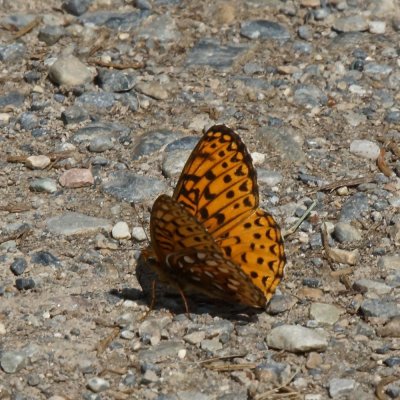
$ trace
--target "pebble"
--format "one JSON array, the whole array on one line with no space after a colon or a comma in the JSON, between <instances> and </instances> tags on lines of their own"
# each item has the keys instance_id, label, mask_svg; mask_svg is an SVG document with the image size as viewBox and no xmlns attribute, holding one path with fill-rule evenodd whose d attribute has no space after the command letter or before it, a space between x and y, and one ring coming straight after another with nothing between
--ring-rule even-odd
<instances>
[{"instance_id":1,"label":"pebble","mask_svg":"<svg viewBox=\"0 0 400 400\"><path fill-rule=\"evenodd\" d=\"M4 372L10 374L16 373L25 367L27 361L25 352L19 351L3 351L0 355L0 365Z\"/></svg>"},{"instance_id":2,"label":"pebble","mask_svg":"<svg viewBox=\"0 0 400 400\"><path fill-rule=\"evenodd\" d=\"M90 186L94 184L94 179L92 174L89 169L79 168L73 168L66 171L61 175L59 179L59 183L64 187L71 188L77 188Z\"/></svg>"},{"instance_id":3,"label":"pebble","mask_svg":"<svg viewBox=\"0 0 400 400\"><path fill-rule=\"evenodd\" d=\"M354 15L352 16L339 18L335 20L333 27L336 30L340 32L360 32L368 30L369 26L368 21L363 17L359 15Z\"/></svg>"},{"instance_id":4,"label":"pebble","mask_svg":"<svg viewBox=\"0 0 400 400\"><path fill-rule=\"evenodd\" d=\"M98 393L106 390L110 388L110 383L106 380L102 378L98 377L92 377L94 378L90 378L87 382L87 385L88 389L92 390L93 392Z\"/></svg>"},{"instance_id":5,"label":"pebble","mask_svg":"<svg viewBox=\"0 0 400 400\"><path fill-rule=\"evenodd\" d=\"M135 85L135 90L152 98L158 100L164 100L168 99L169 95L168 91L164 88L163 87L163 86L156 82L140 82Z\"/></svg>"},{"instance_id":6,"label":"pebble","mask_svg":"<svg viewBox=\"0 0 400 400\"><path fill-rule=\"evenodd\" d=\"M343 205L340 214L340 219L339 217L340 222L348 222L355 221L360 218L362 213L369 211L368 197L363 193L356 193L348 198Z\"/></svg>"},{"instance_id":7,"label":"pebble","mask_svg":"<svg viewBox=\"0 0 400 400\"><path fill-rule=\"evenodd\" d=\"M101 137L101 136L92 139L88 147L88 150L92 152L99 153L104 152L108 150L110 150L114 148L114 143L111 137Z\"/></svg>"},{"instance_id":8,"label":"pebble","mask_svg":"<svg viewBox=\"0 0 400 400\"><path fill-rule=\"evenodd\" d=\"M91 70L83 63L77 58L71 55L72 56L60 57L54 62L49 69L49 78L56 84L69 87L82 85L89 82L93 79L93 74Z\"/></svg>"},{"instance_id":9,"label":"pebble","mask_svg":"<svg viewBox=\"0 0 400 400\"><path fill-rule=\"evenodd\" d=\"M57 184L55 180L48 178L38 178L40 179L35 179L31 181L29 185L29 189L33 192L53 193L57 192Z\"/></svg>"},{"instance_id":10,"label":"pebble","mask_svg":"<svg viewBox=\"0 0 400 400\"><path fill-rule=\"evenodd\" d=\"M199 345L205 338L205 332L203 331L194 331L184 336L183 339L190 344L195 345Z\"/></svg>"},{"instance_id":11,"label":"pebble","mask_svg":"<svg viewBox=\"0 0 400 400\"><path fill-rule=\"evenodd\" d=\"M25 164L28 168L41 170L46 168L46 167L50 165L51 161L50 158L44 155L41 155L37 156L31 156L26 158Z\"/></svg>"},{"instance_id":12,"label":"pebble","mask_svg":"<svg viewBox=\"0 0 400 400\"><path fill-rule=\"evenodd\" d=\"M167 191L167 186L166 181L155 178L143 176L124 171L119 171L114 173L110 174L108 181L103 183L103 191L121 200L129 202L139 203L155 197Z\"/></svg>"},{"instance_id":13,"label":"pebble","mask_svg":"<svg viewBox=\"0 0 400 400\"><path fill-rule=\"evenodd\" d=\"M240 31L241 35L249 39L267 39L280 40L284 41L290 39L290 34L288 30L282 25L278 23L272 21L264 20L255 20L251 21L246 21L242 23Z\"/></svg>"},{"instance_id":14,"label":"pebble","mask_svg":"<svg viewBox=\"0 0 400 400\"><path fill-rule=\"evenodd\" d=\"M120 221L116 223L112 229L112 236L114 239L121 240L130 239L131 237L129 227L127 223L123 221Z\"/></svg>"},{"instance_id":15,"label":"pebble","mask_svg":"<svg viewBox=\"0 0 400 400\"><path fill-rule=\"evenodd\" d=\"M340 316L344 311L335 306L329 304L319 303L312 303L310 309L310 317L314 320L321 324L333 325L339 320Z\"/></svg>"},{"instance_id":16,"label":"pebble","mask_svg":"<svg viewBox=\"0 0 400 400\"><path fill-rule=\"evenodd\" d=\"M329 381L329 394L331 398L337 398L338 396L342 396L353 391L354 390L356 386L356 382L352 379L346 379L334 378Z\"/></svg>"},{"instance_id":17,"label":"pebble","mask_svg":"<svg viewBox=\"0 0 400 400\"><path fill-rule=\"evenodd\" d=\"M47 219L46 224L48 230L54 234L67 236L81 234L96 233L102 230L109 232L112 228L111 223L106 219L88 216L77 212L67 212L67 213Z\"/></svg>"},{"instance_id":18,"label":"pebble","mask_svg":"<svg viewBox=\"0 0 400 400\"><path fill-rule=\"evenodd\" d=\"M51 46L58 42L62 37L65 33L65 31L62 26L51 25L47 25L40 29L38 36L38 39L43 42L45 43L49 46Z\"/></svg>"},{"instance_id":19,"label":"pebble","mask_svg":"<svg viewBox=\"0 0 400 400\"><path fill-rule=\"evenodd\" d=\"M214 338L210 339L206 339L202 341L200 345L202 349L211 353L212 354L214 354L223 348L222 344L217 337Z\"/></svg>"},{"instance_id":20,"label":"pebble","mask_svg":"<svg viewBox=\"0 0 400 400\"><path fill-rule=\"evenodd\" d=\"M87 11L89 7L92 2L92 0L68 0L63 3L63 8L69 13L76 16L79 16L83 14Z\"/></svg>"},{"instance_id":21,"label":"pebble","mask_svg":"<svg viewBox=\"0 0 400 400\"><path fill-rule=\"evenodd\" d=\"M17 278L15 281L15 285L18 290L26 290L33 289L36 285L34 279L30 278Z\"/></svg>"},{"instance_id":22,"label":"pebble","mask_svg":"<svg viewBox=\"0 0 400 400\"><path fill-rule=\"evenodd\" d=\"M6 63L11 63L19 60L23 57L27 50L26 49L25 45L22 43L12 43L14 44L6 45L0 45L0 61Z\"/></svg>"},{"instance_id":23,"label":"pebble","mask_svg":"<svg viewBox=\"0 0 400 400\"><path fill-rule=\"evenodd\" d=\"M221 45L218 41L211 39L200 39L194 46L188 54L186 61L186 66L190 67L209 66L216 69L225 70L231 68L235 61L236 61L246 53L249 47L243 44L239 44Z\"/></svg>"},{"instance_id":24,"label":"pebble","mask_svg":"<svg viewBox=\"0 0 400 400\"><path fill-rule=\"evenodd\" d=\"M384 21L369 21L369 31L374 34L384 34L386 31L386 22Z\"/></svg>"},{"instance_id":25,"label":"pebble","mask_svg":"<svg viewBox=\"0 0 400 400\"><path fill-rule=\"evenodd\" d=\"M182 138L182 134L179 132L172 131L165 129L162 129L154 131L148 132L141 137L139 139L133 150L133 159L135 160L140 158L141 156L148 155L160 150L162 148L167 145L172 144L176 141ZM168 152L172 150L169 148Z\"/></svg>"},{"instance_id":26,"label":"pebble","mask_svg":"<svg viewBox=\"0 0 400 400\"><path fill-rule=\"evenodd\" d=\"M163 175L169 178L176 176L179 176L183 169L185 165L186 161L190 155L191 151L189 150L184 151L179 150L175 151L171 151L165 154L162 164L162 169Z\"/></svg>"},{"instance_id":27,"label":"pebble","mask_svg":"<svg viewBox=\"0 0 400 400\"><path fill-rule=\"evenodd\" d=\"M292 352L296 352L325 351L328 345L327 335L321 331L318 331L297 325L281 325L271 330L267 336L267 345L273 348Z\"/></svg>"},{"instance_id":28,"label":"pebble","mask_svg":"<svg viewBox=\"0 0 400 400\"><path fill-rule=\"evenodd\" d=\"M61 119L65 125L72 124L76 124L84 121L89 120L89 113L83 108L76 105L66 108L61 114Z\"/></svg>"},{"instance_id":29,"label":"pebble","mask_svg":"<svg viewBox=\"0 0 400 400\"><path fill-rule=\"evenodd\" d=\"M161 330L160 326L157 321L148 319L150 320L146 320L140 324L139 329L139 336L144 343L146 344L150 343L153 347L154 346L160 343L161 337Z\"/></svg>"},{"instance_id":30,"label":"pebble","mask_svg":"<svg viewBox=\"0 0 400 400\"><path fill-rule=\"evenodd\" d=\"M293 99L295 104L309 108L317 107L326 105L328 101L328 98L324 92L315 85L309 85L303 84L297 86L294 91Z\"/></svg>"},{"instance_id":31,"label":"pebble","mask_svg":"<svg viewBox=\"0 0 400 400\"><path fill-rule=\"evenodd\" d=\"M355 289L362 292L371 292L375 293L379 295L384 295L390 293L392 290L392 288L384 283L368 279L361 279L356 281L355 281L353 285L354 289Z\"/></svg>"},{"instance_id":32,"label":"pebble","mask_svg":"<svg viewBox=\"0 0 400 400\"><path fill-rule=\"evenodd\" d=\"M131 90L135 85L137 81L137 77L135 74L122 72L123 71L103 69L99 71L99 72L97 77L99 81L100 86L106 91L113 92L125 92Z\"/></svg>"},{"instance_id":33,"label":"pebble","mask_svg":"<svg viewBox=\"0 0 400 400\"><path fill-rule=\"evenodd\" d=\"M338 222L335 226L334 228L333 235L336 240L341 243L350 243L352 242L361 240L362 238L360 231L356 228L350 224L345 222Z\"/></svg>"},{"instance_id":34,"label":"pebble","mask_svg":"<svg viewBox=\"0 0 400 400\"><path fill-rule=\"evenodd\" d=\"M10 268L13 274L17 276L22 275L26 269L28 265L26 260L23 258L16 258L11 265Z\"/></svg>"},{"instance_id":35,"label":"pebble","mask_svg":"<svg viewBox=\"0 0 400 400\"><path fill-rule=\"evenodd\" d=\"M133 239L139 242L141 242L147 240L147 237L146 232L143 228L142 226L135 226L137 227L133 227L132 230L131 235Z\"/></svg>"},{"instance_id":36,"label":"pebble","mask_svg":"<svg viewBox=\"0 0 400 400\"><path fill-rule=\"evenodd\" d=\"M360 309L365 317L371 317L390 318L400 316L400 308L396 302L392 301L387 301L379 299L367 299L362 302Z\"/></svg>"}]
</instances>

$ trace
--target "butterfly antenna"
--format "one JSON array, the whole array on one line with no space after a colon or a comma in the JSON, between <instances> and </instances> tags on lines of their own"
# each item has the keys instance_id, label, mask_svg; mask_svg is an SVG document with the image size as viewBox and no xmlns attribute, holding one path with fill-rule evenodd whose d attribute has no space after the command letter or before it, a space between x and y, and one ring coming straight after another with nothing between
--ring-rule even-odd
<instances>
[{"instance_id":1,"label":"butterfly antenna","mask_svg":"<svg viewBox=\"0 0 400 400\"><path fill-rule=\"evenodd\" d=\"M305 212L293 226L287 230L282 231L282 235L284 239L285 238L295 233L296 231L303 222L308 216L317 204L317 200L314 200L312 204L310 206Z\"/></svg>"},{"instance_id":2,"label":"butterfly antenna","mask_svg":"<svg viewBox=\"0 0 400 400\"><path fill-rule=\"evenodd\" d=\"M149 243L150 243L150 239L148 235L144 225L144 221L142 217L139 213L134 202L130 202L131 206L132 207L137 218L145 234L146 238L148 242Z\"/></svg>"}]
</instances>

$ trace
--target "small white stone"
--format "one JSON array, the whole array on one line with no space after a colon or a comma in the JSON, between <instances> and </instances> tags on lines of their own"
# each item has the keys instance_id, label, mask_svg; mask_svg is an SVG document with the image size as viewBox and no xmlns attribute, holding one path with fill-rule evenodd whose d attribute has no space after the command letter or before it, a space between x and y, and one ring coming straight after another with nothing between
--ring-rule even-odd
<instances>
[{"instance_id":1,"label":"small white stone","mask_svg":"<svg viewBox=\"0 0 400 400\"><path fill-rule=\"evenodd\" d=\"M180 359L184 359L186 357L187 351L186 349L180 349L178 352L178 358Z\"/></svg>"},{"instance_id":2,"label":"small white stone","mask_svg":"<svg viewBox=\"0 0 400 400\"><path fill-rule=\"evenodd\" d=\"M367 140L353 140L350 145L350 152L360 157L375 160L377 159L380 153L380 149L378 145L375 143L371 141Z\"/></svg>"},{"instance_id":3,"label":"small white stone","mask_svg":"<svg viewBox=\"0 0 400 400\"><path fill-rule=\"evenodd\" d=\"M10 114L6 113L0 113L0 122L7 124L9 121L11 117Z\"/></svg>"},{"instance_id":4,"label":"small white stone","mask_svg":"<svg viewBox=\"0 0 400 400\"><path fill-rule=\"evenodd\" d=\"M132 238L137 241L139 242L144 241L148 238L147 237L145 230L140 226L136 226L138 227L133 227L132 232Z\"/></svg>"},{"instance_id":5,"label":"small white stone","mask_svg":"<svg viewBox=\"0 0 400 400\"><path fill-rule=\"evenodd\" d=\"M369 21L369 30L371 33L378 34L384 34L386 30L386 22L382 21Z\"/></svg>"},{"instance_id":6,"label":"small white stone","mask_svg":"<svg viewBox=\"0 0 400 400\"><path fill-rule=\"evenodd\" d=\"M36 156L31 156L26 159L25 165L30 168L33 169L39 169L41 170L47 167L51 162L50 158L44 155L40 155Z\"/></svg>"},{"instance_id":7,"label":"small white stone","mask_svg":"<svg viewBox=\"0 0 400 400\"><path fill-rule=\"evenodd\" d=\"M88 380L87 387L91 390L96 393L106 390L110 387L110 383L106 380L102 378L98 377L94 377Z\"/></svg>"},{"instance_id":8,"label":"small white stone","mask_svg":"<svg viewBox=\"0 0 400 400\"><path fill-rule=\"evenodd\" d=\"M251 155L253 162L254 165L259 165L265 162L266 156L265 154L257 152L252 152Z\"/></svg>"},{"instance_id":9,"label":"small white stone","mask_svg":"<svg viewBox=\"0 0 400 400\"><path fill-rule=\"evenodd\" d=\"M114 226L112 230L112 237L117 240L130 239L131 236L129 231L129 227L127 223L123 221L118 221Z\"/></svg>"},{"instance_id":10,"label":"small white stone","mask_svg":"<svg viewBox=\"0 0 400 400\"><path fill-rule=\"evenodd\" d=\"M2 335L6 334L6 329L4 324L0 322L0 335Z\"/></svg>"}]
</instances>

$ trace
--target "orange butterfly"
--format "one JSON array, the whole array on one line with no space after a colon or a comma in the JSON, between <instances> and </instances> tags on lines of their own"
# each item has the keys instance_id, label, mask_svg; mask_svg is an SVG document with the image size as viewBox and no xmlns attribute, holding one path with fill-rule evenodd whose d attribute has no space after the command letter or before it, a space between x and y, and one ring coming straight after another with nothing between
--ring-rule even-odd
<instances>
[{"instance_id":1,"label":"orange butterfly","mask_svg":"<svg viewBox=\"0 0 400 400\"><path fill-rule=\"evenodd\" d=\"M216 125L208 130L197 145L186 163L172 197L165 195L158 196L152 208L150 224L151 246L141 254L154 267L161 280L177 288L181 293L187 309L184 293L193 291L202 293L211 297L255 307L264 307L273 294L282 277L285 263L284 247L279 227L271 215L258 207L259 197L255 171L251 157L239 136L225 125Z\"/></svg>"}]
</instances>

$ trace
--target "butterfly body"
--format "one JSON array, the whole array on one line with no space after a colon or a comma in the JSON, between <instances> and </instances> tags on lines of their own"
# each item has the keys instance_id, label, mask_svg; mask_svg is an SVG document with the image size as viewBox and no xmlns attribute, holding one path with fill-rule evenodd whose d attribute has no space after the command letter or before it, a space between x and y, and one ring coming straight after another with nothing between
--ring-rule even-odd
<instances>
[{"instance_id":1,"label":"butterfly body","mask_svg":"<svg viewBox=\"0 0 400 400\"><path fill-rule=\"evenodd\" d=\"M195 291L211 297L255 307L264 307L273 294L282 277L285 260L283 244L279 228L272 216L264 210L258 208L259 201L256 174L250 155L238 135L224 125L218 125L209 129L194 149L185 166L172 197L165 195L159 196L153 205L150 222L151 252L154 256L144 255L150 264L157 272L161 280L175 287L184 293Z\"/></svg>"}]
</instances>

